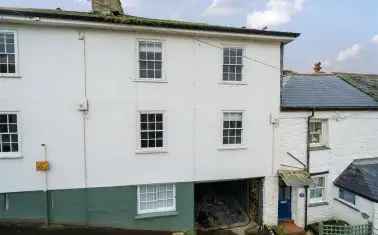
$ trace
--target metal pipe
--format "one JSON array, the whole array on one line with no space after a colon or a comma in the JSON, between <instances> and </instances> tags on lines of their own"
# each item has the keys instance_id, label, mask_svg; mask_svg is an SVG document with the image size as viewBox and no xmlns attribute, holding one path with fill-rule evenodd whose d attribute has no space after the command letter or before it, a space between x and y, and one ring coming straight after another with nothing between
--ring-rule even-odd
<instances>
[{"instance_id":1,"label":"metal pipe","mask_svg":"<svg viewBox=\"0 0 378 235\"><path fill-rule=\"evenodd\" d=\"M48 190L48 174L46 170L44 173L44 179L45 189L44 187L45 195L45 226L48 227L49 225L49 219L50 215L49 206L49 202L50 200ZM43 148L44 160L45 161L47 161L47 148L46 144L41 144L42 148Z\"/></svg>"},{"instance_id":2,"label":"metal pipe","mask_svg":"<svg viewBox=\"0 0 378 235\"><path fill-rule=\"evenodd\" d=\"M311 112L311 115L307 117L307 132L306 151L306 170L309 174L310 172L310 125L311 119L314 117L315 111L314 107ZM305 186L305 216L304 227L306 228L308 224L308 186Z\"/></svg>"}]
</instances>

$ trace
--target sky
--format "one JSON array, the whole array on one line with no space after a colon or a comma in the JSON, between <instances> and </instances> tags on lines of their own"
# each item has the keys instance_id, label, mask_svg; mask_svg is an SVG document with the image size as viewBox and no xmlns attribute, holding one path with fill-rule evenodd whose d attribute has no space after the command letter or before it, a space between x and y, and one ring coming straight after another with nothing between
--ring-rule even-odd
<instances>
[{"instance_id":1,"label":"sky","mask_svg":"<svg viewBox=\"0 0 378 235\"><path fill-rule=\"evenodd\" d=\"M285 55L285 69L301 72L311 72L314 62L322 62L324 71L333 72L337 71L363 73L373 73L378 74L378 0L363 0L359 1L353 0L122 0L126 13L133 15L155 18L173 19L239 27L255 28L260 29L267 26L269 30L289 31L301 33L300 37L286 46ZM44 8L55 8L59 7L66 10L90 11L90 0L0 0L0 6Z\"/></svg>"}]
</instances>

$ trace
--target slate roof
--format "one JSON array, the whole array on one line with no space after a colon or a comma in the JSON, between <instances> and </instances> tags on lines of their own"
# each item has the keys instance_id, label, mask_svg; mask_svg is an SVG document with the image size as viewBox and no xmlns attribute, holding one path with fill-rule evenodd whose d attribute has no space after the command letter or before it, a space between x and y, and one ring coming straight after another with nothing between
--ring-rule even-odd
<instances>
[{"instance_id":1,"label":"slate roof","mask_svg":"<svg viewBox=\"0 0 378 235\"><path fill-rule=\"evenodd\" d=\"M320 110L361 110L378 109L378 103L371 97L353 86L352 86L334 74L291 74L288 79L284 81L281 97L281 108L284 110L313 110L311 109Z\"/></svg>"},{"instance_id":2,"label":"slate roof","mask_svg":"<svg viewBox=\"0 0 378 235\"><path fill-rule=\"evenodd\" d=\"M222 32L229 33L252 34L270 36L277 36L295 38L301 34L290 32L271 31L252 29L232 27L215 25L211 25L203 23L199 23L180 21L159 19L155 19L140 17L129 15L107 16L90 12L81 12L60 10L46 9L22 8L10 8L0 7L0 15L47 18L71 20L75 20L92 22L111 23L118 24L139 26L158 27L178 29Z\"/></svg>"},{"instance_id":3,"label":"slate roof","mask_svg":"<svg viewBox=\"0 0 378 235\"><path fill-rule=\"evenodd\" d=\"M366 74L346 73L337 73L341 78L353 86L354 86L372 97L378 102L378 74Z\"/></svg>"},{"instance_id":4,"label":"slate roof","mask_svg":"<svg viewBox=\"0 0 378 235\"><path fill-rule=\"evenodd\" d=\"M341 174L333 183L337 186L343 188L356 194L360 196L368 199L375 202L378 202L378 158L371 158L369 159L362 159L354 160Z\"/></svg>"}]
</instances>

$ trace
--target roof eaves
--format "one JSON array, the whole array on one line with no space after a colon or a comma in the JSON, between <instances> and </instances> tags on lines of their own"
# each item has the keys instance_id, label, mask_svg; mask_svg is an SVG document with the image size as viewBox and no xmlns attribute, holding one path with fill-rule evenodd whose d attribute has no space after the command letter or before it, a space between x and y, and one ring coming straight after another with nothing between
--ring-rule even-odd
<instances>
[{"instance_id":1,"label":"roof eaves","mask_svg":"<svg viewBox=\"0 0 378 235\"><path fill-rule=\"evenodd\" d=\"M101 22L119 24L133 25L137 26L160 27L176 29L222 32L230 33L251 34L270 36L296 38L301 34L291 32L269 31L253 29L240 28L224 26L212 25L201 23L186 22L182 21L166 20L152 19L127 15L119 16L104 16L86 12L79 12L55 10L37 9L13 8L0 8L0 14L15 16L32 17L42 17L59 19L76 20L95 22Z\"/></svg>"}]
</instances>

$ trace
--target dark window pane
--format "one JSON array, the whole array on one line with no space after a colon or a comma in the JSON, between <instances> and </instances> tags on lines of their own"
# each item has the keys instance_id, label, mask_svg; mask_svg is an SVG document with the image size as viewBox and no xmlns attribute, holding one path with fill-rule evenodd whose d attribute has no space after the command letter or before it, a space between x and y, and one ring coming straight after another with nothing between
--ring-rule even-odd
<instances>
[{"instance_id":1,"label":"dark window pane","mask_svg":"<svg viewBox=\"0 0 378 235\"><path fill-rule=\"evenodd\" d=\"M229 144L235 144L235 138L234 137L230 137L229 140Z\"/></svg>"},{"instance_id":2,"label":"dark window pane","mask_svg":"<svg viewBox=\"0 0 378 235\"><path fill-rule=\"evenodd\" d=\"M224 48L223 52L224 50L224 56L229 56L230 55L229 50L229 48Z\"/></svg>"},{"instance_id":3,"label":"dark window pane","mask_svg":"<svg viewBox=\"0 0 378 235\"><path fill-rule=\"evenodd\" d=\"M230 62L230 60L228 56L225 56L224 59L224 64L229 64Z\"/></svg>"},{"instance_id":4,"label":"dark window pane","mask_svg":"<svg viewBox=\"0 0 378 235\"><path fill-rule=\"evenodd\" d=\"M11 145L8 143L3 143L2 146L2 151L5 152L10 152L11 150Z\"/></svg>"},{"instance_id":5,"label":"dark window pane","mask_svg":"<svg viewBox=\"0 0 378 235\"><path fill-rule=\"evenodd\" d=\"M241 81L242 79L242 77L240 73L237 73L236 75L236 79L237 81Z\"/></svg>"},{"instance_id":6,"label":"dark window pane","mask_svg":"<svg viewBox=\"0 0 378 235\"><path fill-rule=\"evenodd\" d=\"M140 69L144 69L143 70L147 69L147 62L145 61L140 61Z\"/></svg>"},{"instance_id":7,"label":"dark window pane","mask_svg":"<svg viewBox=\"0 0 378 235\"><path fill-rule=\"evenodd\" d=\"M243 51L240 47L238 50L237 48L237 56L242 56L243 55Z\"/></svg>"},{"instance_id":8,"label":"dark window pane","mask_svg":"<svg viewBox=\"0 0 378 235\"><path fill-rule=\"evenodd\" d=\"M241 73L242 69L242 66L236 66L235 69L236 74L237 73Z\"/></svg>"},{"instance_id":9,"label":"dark window pane","mask_svg":"<svg viewBox=\"0 0 378 235\"><path fill-rule=\"evenodd\" d=\"M154 60L154 52L147 52L147 60Z\"/></svg>"},{"instance_id":10,"label":"dark window pane","mask_svg":"<svg viewBox=\"0 0 378 235\"><path fill-rule=\"evenodd\" d=\"M148 145L150 147L155 147L156 145L155 144L155 140L149 140Z\"/></svg>"},{"instance_id":11,"label":"dark window pane","mask_svg":"<svg viewBox=\"0 0 378 235\"><path fill-rule=\"evenodd\" d=\"M163 140L162 139L158 139L157 141L156 139L156 147L163 147Z\"/></svg>"},{"instance_id":12,"label":"dark window pane","mask_svg":"<svg viewBox=\"0 0 378 235\"><path fill-rule=\"evenodd\" d=\"M237 64L242 64L242 57L237 57Z\"/></svg>"},{"instance_id":13,"label":"dark window pane","mask_svg":"<svg viewBox=\"0 0 378 235\"><path fill-rule=\"evenodd\" d=\"M236 137L235 144L241 144L241 137Z\"/></svg>"},{"instance_id":14,"label":"dark window pane","mask_svg":"<svg viewBox=\"0 0 378 235\"><path fill-rule=\"evenodd\" d=\"M163 124L164 123L160 122L156 124L156 129L159 130L163 130Z\"/></svg>"},{"instance_id":15,"label":"dark window pane","mask_svg":"<svg viewBox=\"0 0 378 235\"><path fill-rule=\"evenodd\" d=\"M15 73L15 65L13 64L9 64L8 67L8 73Z\"/></svg>"},{"instance_id":16,"label":"dark window pane","mask_svg":"<svg viewBox=\"0 0 378 235\"><path fill-rule=\"evenodd\" d=\"M17 125L11 124L9 126L9 132L11 132L16 133L17 131Z\"/></svg>"},{"instance_id":17,"label":"dark window pane","mask_svg":"<svg viewBox=\"0 0 378 235\"><path fill-rule=\"evenodd\" d=\"M7 55L5 54L0 54L0 63L5 64L8 62L7 59Z\"/></svg>"},{"instance_id":18,"label":"dark window pane","mask_svg":"<svg viewBox=\"0 0 378 235\"><path fill-rule=\"evenodd\" d=\"M230 122L228 121L224 121L223 124L224 128L229 128L230 126Z\"/></svg>"},{"instance_id":19,"label":"dark window pane","mask_svg":"<svg viewBox=\"0 0 378 235\"><path fill-rule=\"evenodd\" d=\"M148 132L148 138L151 139L155 139L155 132Z\"/></svg>"},{"instance_id":20,"label":"dark window pane","mask_svg":"<svg viewBox=\"0 0 378 235\"><path fill-rule=\"evenodd\" d=\"M231 57L235 57L236 55L236 49L235 48L231 48L230 51L230 55Z\"/></svg>"},{"instance_id":21,"label":"dark window pane","mask_svg":"<svg viewBox=\"0 0 378 235\"><path fill-rule=\"evenodd\" d=\"M144 148L148 147L148 141L146 140L141 140L141 147Z\"/></svg>"},{"instance_id":22,"label":"dark window pane","mask_svg":"<svg viewBox=\"0 0 378 235\"><path fill-rule=\"evenodd\" d=\"M146 77L150 78L154 78L154 70L147 70L148 74L148 76Z\"/></svg>"},{"instance_id":23,"label":"dark window pane","mask_svg":"<svg viewBox=\"0 0 378 235\"><path fill-rule=\"evenodd\" d=\"M236 130L235 129L231 129L230 132L230 136L235 136L236 134Z\"/></svg>"},{"instance_id":24,"label":"dark window pane","mask_svg":"<svg viewBox=\"0 0 378 235\"><path fill-rule=\"evenodd\" d=\"M9 134L3 134L1 139L3 143L6 142L10 142L10 138L11 139Z\"/></svg>"},{"instance_id":25,"label":"dark window pane","mask_svg":"<svg viewBox=\"0 0 378 235\"><path fill-rule=\"evenodd\" d=\"M156 52L158 53L155 53L155 60L157 60L161 61L162 59L162 54L160 52Z\"/></svg>"},{"instance_id":26,"label":"dark window pane","mask_svg":"<svg viewBox=\"0 0 378 235\"><path fill-rule=\"evenodd\" d=\"M160 62L155 62L155 69L160 70L161 70L162 66L162 63Z\"/></svg>"},{"instance_id":27,"label":"dark window pane","mask_svg":"<svg viewBox=\"0 0 378 235\"><path fill-rule=\"evenodd\" d=\"M156 131L156 138L163 138L163 132L162 131L158 131L157 133Z\"/></svg>"},{"instance_id":28,"label":"dark window pane","mask_svg":"<svg viewBox=\"0 0 378 235\"><path fill-rule=\"evenodd\" d=\"M156 121L158 122L162 122L163 118L163 114L159 113L161 114L156 114Z\"/></svg>"},{"instance_id":29,"label":"dark window pane","mask_svg":"<svg viewBox=\"0 0 378 235\"><path fill-rule=\"evenodd\" d=\"M147 123L141 123L141 130L147 130Z\"/></svg>"},{"instance_id":30,"label":"dark window pane","mask_svg":"<svg viewBox=\"0 0 378 235\"><path fill-rule=\"evenodd\" d=\"M241 136L241 130L239 129L237 129L235 133L236 136Z\"/></svg>"},{"instance_id":31,"label":"dark window pane","mask_svg":"<svg viewBox=\"0 0 378 235\"><path fill-rule=\"evenodd\" d=\"M6 125L0 125L0 133L7 133L8 131L8 126Z\"/></svg>"},{"instance_id":32,"label":"dark window pane","mask_svg":"<svg viewBox=\"0 0 378 235\"><path fill-rule=\"evenodd\" d=\"M242 128L242 121L236 121L236 124L237 128Z\"/></svg>"},{"instance_id":33,"label":"dark window pane","mask_svg":"<svg viewBox=\"0 0 378 235\"><path fill-rule=\"evenodd\" d=\"M148 129L151 130L155 130L156 124L154 123L148 123Z\"/></svg>"},{"instance_id":34,"label":"dark window pane","mask_svg":"<svg viewBox=\"0 0 378 235\"><path fill-rule=\"evenodd\" d=\"M228 131L227 130L223 130L223 137L228 136Z\"/></svg>"},{"instance_id":35,"label":"dark window pane","mask_svg":"<svg viewBox=\"0 0 378 235\"><path fill-rule=\"evenodd\" d=\"M5 45L2 43L0 43L0 53L5 53Z\"/></svg>"},{"instance_id":36,"label":"dark window pane","mask_svg":"<svg viewBox=\"0 0 378 235\"><path fill-rule=\"evenodd\" d=\"M155 73L155 78L161 78L162 76L161 70L156 70Z\"/></svg>"},{"instance_id":37,"label":"dark window pane","mask_svg":"<svg viewBox=\"0 0 378 235\"><path fill-rule=\"evenodd\" d=\"M229 80L234 81L236 80L236 77L234 73L231 73L229 77Z\"/></svg>"},{"instance_id":38,"label":"dark window pane","mask_svg":"<svg viewBox=\"0 0 378 235\"><path fill-rule=\"evenodd\" d=\"M230 124L230 128L235 128L236 126L236 121L231 121Z\"/></svg>"},{"instance_id":39,"label":"dark window pane","mask_svg":"<svg viewBox=\"0 0 378 235\"><path fill-rule=\"evenodd\" d=\"M6 43L14 43L14 34L13 33L10 33L6 34Z\"/></svg>"},{"instance_id":40,"label":"dark window pane","mask_svg":"<svg viewBox=\"0 0 378 235\"><path fill-rule=\"evenodd\" d=\"M9 116L9 123L17 123L17 115L15 114L9 114L8 118Z\"/></svg>"},{"instance_id":41,"label":"dark window pane","mask_svg":"<svg viewBox=\"0 0 378 235\"><path fill-rule=\"evenodd\" d=\"M140 118L141 122L147 122L147 114L140 114Z\"/></svg>"},{"instance_id":42,"label":"dark window pane","mask_svg":"<svg viewBox=\"0 0 378 235\"><path fill-rule=\"evenodd\" d=\"M147 71L145 70L140 70L140 78L147 78Z\"/></svg>"},{"instance_id":43,"label":"dark window pane","mask_svg":"<svg viewBox=\"0 0 378 235\"><path fill-rule=\"evenodd\" d=\"M155 114L149 114L148 117L148 121L150 122L154 122L155 120Z\"/></svg>"},{"instance_id":44,"label":"dark window pane","mask_svg":"<svg viewBox=\"0 0 378 235\"><path fill-rule=\"evenodd\" d=\"M228 144L229 142L227 137L223 138L223 144Z\"/></svg>"},{"instance_id":45,"label":"dark window pane","mask_svg":"<svg viewBox=\"0 0 378 235\"><path fill-rule=\"evenodd\" d=\"M230 64L236 64L236 57L231 57L230 60Z\"/></svg>"},{"instance_id":46,"label":"dark window pane","mask_svg":"<svg viewBox=\"0 0 378 235\"><path fill-rule=\"evenodd\" d=\"M14 53L15 52L14 48L14 44L6 44L6 52L9 53Z\"/></svg>"},{"instance_id":47,"label":"dark window pane","mask_svg":"<svg viewBox=\"0 0 378 235\"><path fill-rule=\"evenodd\" d=\"M0 64L0 73L7 73L8 72L7 68L7 64Z\"/></svg>"},{"instance_id":48,"label":"dark window pane","mask_svg":"<svg viewBox=\"0 0 378 235\"><path fill-rule=\"evenodd\" d=\"M223 73L223 80L226 81L228 80L228 73Z\"/></svg>"},{"instance_id":49,"label":"dark window pane","mask_svg":"<svg viewBox=\"0 0 378 235\"><path fill-rule=\"evenodd\" d=\"M5 114L0 114L0 123L4 123L3 124L7 123L7 115Z\"/></svg>"},{"instance_id":50,"label":"dark window pane","mask_svg":"<svg viewBox=\"0 0 378 235\"><path fill-rule=\"evenodd\" d=\"M147 132L141 132L141 139L147 139L148 137L148 136Z\"/></svg>"},{"instance_id":51,"label":"dark window pane","mask_svg":"<svg viewBox=\"0 0 378 235\"><path fill-rule=\"evenodd\" d=\"M15 64L15 55L8 55L8 63Z\"/></svg>"},{"instance_id":52,"label":"dark window pane","mask_svg":"<svg viewBox=\"0 0 378 235\"><path fill-rule=\"evenodd\" d=\"M12 152L18 152L18 144L17 143L13 143L11 144L12 150Z\"/></svg>"},{"instance_id":53,"label":"dark window pane","mask_svg":"<svg viewBox=\"0 0 378 235\"><path fill-rule=\"evenodd\" d=\"M139 58L142 60L146 60L147 59L147 55L146 52L140 52L139 54Z\"/></svg>"},{"instance_id":54,"label":"dark window pane","mask_svg":"<svg viewBox=\"0 0 378 235\"><path fill-rule=\"evenodd\" d=\"M154 69L154 62L150 61L148 61L147 64L147 69L151 70Z\"/></svg>"}]
</instances>

